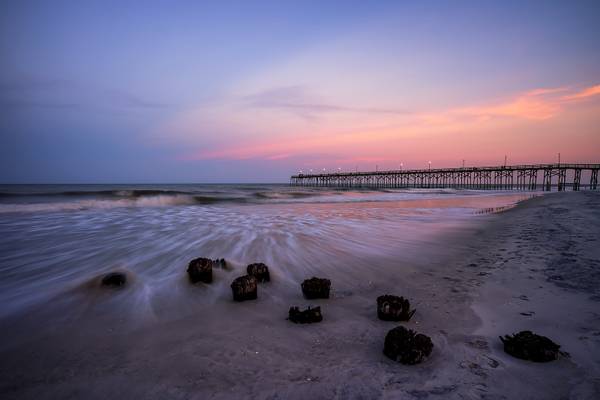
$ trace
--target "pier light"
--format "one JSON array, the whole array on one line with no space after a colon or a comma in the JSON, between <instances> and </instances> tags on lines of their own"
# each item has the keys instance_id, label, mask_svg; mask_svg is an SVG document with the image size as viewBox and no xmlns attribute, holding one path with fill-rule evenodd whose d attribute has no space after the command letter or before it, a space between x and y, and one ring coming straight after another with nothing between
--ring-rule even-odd
<instances>
[{"instance_id":1,"label":"pier light","mask_svg":"<svg viewBox=\"0 0 600 400\"><path fill-rule=\"evenodd\" d=\"M431 169L431 161L428 162L429 170Z\"/></svg>"},{"instance_id":2,"label":"pier light","mask_svg":"<svg viewBox=\"0 0 600 400\"><path fill-rule=\"evenodd\" d=\"M400 169L401 171L403 167L403 163L401 161L400 165Z\"/></svg>"}]
</instances>

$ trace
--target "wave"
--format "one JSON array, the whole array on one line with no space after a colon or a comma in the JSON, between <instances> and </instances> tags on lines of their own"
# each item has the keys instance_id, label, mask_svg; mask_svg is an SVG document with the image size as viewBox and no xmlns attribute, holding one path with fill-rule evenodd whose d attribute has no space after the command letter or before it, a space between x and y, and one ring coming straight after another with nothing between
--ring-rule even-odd
<instances>
[{"instance_id":1,"label":"wave","mask_svg":"<svg viewBox=\"0 0 600 400\"><path fill-rule=\"evenodd\" d=\"M151 189L124 189L122 190L90 190L68 191L29 192L0 192L0 197L84 197L105 197L128 198L136 198L148 196L171 195L191 195L195 192L187 191Z\"/></svg>"},{"instance_id":2,"label":"wave","mask_svg":"<svg viewBox=\"0 0 600 400\"><path fill-rule=\"evenodd\" d=\"M312 197L325 194L323 193L299 192L256 192L252 195L256 198L261 199L292 199Z\"/></svg>"},{"instance_id":3,"label":"wave","mask_svg":"<svg viewBox=\"0 0 600 400\"><path fill-rule=\"evenodd\" d=\"M74 201L33 203L19 204L0 204L0 213L34 212L57 211L74 211L92 209L105 209L123 207L155 207L185 205L207 205L221 203L246 203L248 199L240 197L195 196L184 194L154 195L144 194L143 196L135 195L120 199L85 199Z\"/></svg>"},{"instance_id":4,"label":"wave","mask_svg":"<svg viewBox=\"0 0 600 400\"><path fill-rule=\"evenodd\" d=\"M122 207L152 207L197 204L193 196L181 195L161 195L157 196L123 199L105 199L83 200L60 202L28 203L29 204L0 204L0 213L39 212L72 211L76 211L92 209L106 209Z\"/></svg>"},{"instance_id":5,"label":"wave","mask_svg":"<svg viewBox=\"0 0 600 400\"><path fill-rule=\"evenodd\" d=\"M30 191L5 190L0 192L0 213L15 213L65 211L72 211L92 209L108 209L120 207L152 207L231 204L275 204L298 203L344 203L367 202L383 202L415 199L436 198L441 195L454 195L459 193L452 189L422 189L396 190L386 189L380 190L369 188L354 190L305 189L299 190L275 186L267 187L219 186L213 187L200 185L188 187L177 187L152 188L120 187L96 188L81 187L76 190L67 187L57 188L53 191L38 187ZM469 193L461 192L462 196Z\"/></svg>"},{"instance_id":6,"label":"wave","mask_svg":"<svg viewBox=\"0 0 600 400\"><path fill-rule=\"evenodd\" d=\"M230 197L208 196L193 196L194 202L198 204L204 204L227 203L244 203L248 202L248 199L244 197Z\"/></svg>"}]
</instances>

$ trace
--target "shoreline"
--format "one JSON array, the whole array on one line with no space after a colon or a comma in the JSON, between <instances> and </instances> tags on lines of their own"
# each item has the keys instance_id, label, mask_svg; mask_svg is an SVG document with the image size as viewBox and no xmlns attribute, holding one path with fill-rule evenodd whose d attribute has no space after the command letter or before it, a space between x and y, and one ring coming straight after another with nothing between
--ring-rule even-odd
<instances>
[{"instance_id":1,"label":"shoreline","mask_svg":"<svg viewBox=\"0 0 600 400\"><path fill-rule=\"evenodd\" d=\"M110 299L102 293L94 298L78 292L83 304L73 315L63 316L61 299L10 325L5 322L3 337L0 353L3 398L105 398L109 397L314 399L339 398L526 398L537 399L568 398L592 398L599 388L598 371L600 332L592 291L598 289L598 281L588 287L588 292L564 286L577 279L554 264L555 248L539 249L546 257L532 257L539 235L550 247L569 239L575 228L584 245L582 260L599 261L594 245L600 224L572 225L584 212L599 220L600 195L582 192L545 195L527 200L499 214L473 216L465 223L404 251L421 252L421 257L404 256L413 263L402 265L402 259L379 258L360 268L349 268L343 278L333 281L334 294L331 300L306 302L293 282L280 279L280 284L267 284L256 302L237 304L222 300L231 271L218 271L223 281L210 288L210 302L182 278L173 291L149 302L150 312L132 304L127 313L114 314L115 305L126 298L126 290ZM431 336L435 346L430 358L418 366L402 366L382 355L384 334L399 324L377 320L375 309L376 296L387 293L407 296L417 312L411 321L402 325ZM543 365L514 359L503 353L498 336L530 328L557 341L572 357ZM321 305L324 309L324 322L309 326L297 326L284 319L288 308L292 305ZM173 313L177 296L188 300L180 314ZM554 214L564 226L555 232L550 225ZM562 287L546 280L560 274ZM544 268L547 264L554 268L550 276ZM542 264L528 269L536 259ZM143 294L143 283L134 283ZM573 339L573 333L588 339ZM546 240L546 233L557 236Z\"/></svg>"}]
</instances>

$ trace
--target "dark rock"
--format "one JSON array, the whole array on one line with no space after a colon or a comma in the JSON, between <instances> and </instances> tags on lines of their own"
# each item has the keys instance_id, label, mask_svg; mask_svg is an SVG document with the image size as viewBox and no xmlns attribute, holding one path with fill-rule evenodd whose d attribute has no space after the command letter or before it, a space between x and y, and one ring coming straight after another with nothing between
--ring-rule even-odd
<instances>
[{"instance_id":1,"label":"dark rock","mask_svg":"<svg viewBox=\"0 0 600 400\"><path fill-rule=\"evenodd\" d=\"M379 319L387 321L409 321L416 311L417 310L410 310L410 304L408 299L392 295L384 295L377 298L377 311Z\"/></svg>"},{"instance_id":2,"label":"dark rock","mask_svg":"<svg viewBox=\"0 0 600 400\"><path fill-rule=\"evenodd\" d=\"M126 284L127 278L126 274L121 272L113 272L106 275L102 278L101 283L103 286L118 287L124 286Z\"/></svg>"},{"instance_id":3,"label":"dark rock","mask_svg":"<svg viewBox=\"0 0 600 400\"><path fill-rule=\"evenodd\" d=\"M560 345L555 343L547 337L535 334L530 331L522 331L512 336L506 335L500 338L504 345L504 351L509 354L517 358L539 362L546 362L556 360L561 352L559 352Z\"/></svg>"},{"instance_id":4,"label":"dark rock","mask_svg":"<svg viewBox=\"0 0 600 400\"><path fill-rule=\"evenodd\" d=\"M520 315L525 316L532 316L536 313L533 311L529 311L531 312L520 312Z\"/></svg>"},{"instance_id":5,"label":"dark rock","mask_svg":"<svg viewBox=\"0 0 600 400\"><path fill-rule=\"evenodd\" d=\"M315 308L308 307L306 310L302 311L297 307L291 307L289 310L289 316L288 318L291 322L304 324L305 323L314 323L321 322L323 318L321 312L320 307L313 307Z\"/></svg>"},{"instance_id":6,"label":"dark rock","mask_svg":"<svg viewBox=\"0 0 600 400\"><path fill-rule=\"evenodd\" d=\"M270 274L267 266L263 263L254 263L247 266L247 274L255 277L258 282L270 282Z\"/></svg>"},{"instance_id":7,"label":"dark rock","mask_svg":"<svg viewBox=\"0 0 600 400\"><path fill-rule=\"evenodd\" d=\"M196 258L189 263L187 271L191 282L194 283L201 282L208 283L212 283L212 273L213 261L207 258Z\"/></svg>"},{"instance_id":8,"label":"dark rock","mask_svg":"<svg viewBox=\"0 0 600 400\"><path fill-rule=\"evenodd\" d=\"M304 295L307 299L329 298L331 282L329 279L325 279L313 277L304 281L301 285L302 290Z\"/></svg>"},{"instance_id":9,"label":"dark rock","mask_svg":"<svg viewBox=\"0 0 600 400\"><path fill-rule=\"evenodd\" d=\"M430 338L426 335L420 334L401 326L399 326L389 331L385 337L384 350L384 354L391 359L404 364L413 365L421 362L432 353L433 344Z\"/></svg>"},{"instance_id":10,"label":"dark rock","mask_svg":"<svg viewBox=\"0 0 600 400\"><path fill-rule=\"evenodd\" d=\"M234 300L237 301L252 300L257 298L257 280L254 276L248 275L244 275L246 276L239 277L234 280L231 285Z\"/></svg>"}]
</instances>

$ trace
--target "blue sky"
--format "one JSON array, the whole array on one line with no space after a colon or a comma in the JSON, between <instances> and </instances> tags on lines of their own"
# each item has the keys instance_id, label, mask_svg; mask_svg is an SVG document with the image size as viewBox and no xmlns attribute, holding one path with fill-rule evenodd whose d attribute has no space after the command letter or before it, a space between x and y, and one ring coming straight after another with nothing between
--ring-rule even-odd
<instances>
[{"instance_id":1,"label":"blue sky","mask_svg":"<svg viewBox=\"0 0 600 400\"><path fill-rule=\"evenodd\" d=\"M290 174L304 168L394 168L398 162L418 167L428 159L442 167L464 158L480 163L490 163L508 153L518 162L540 162L560 148L570 159L587 161L600 151L596 87L600 82L600 2L329 2L39 1L3 1L0 6L0 182L285 182ZM522 146L535 146L537 151L523 151Z\"/></svg>"}]
</instances>

